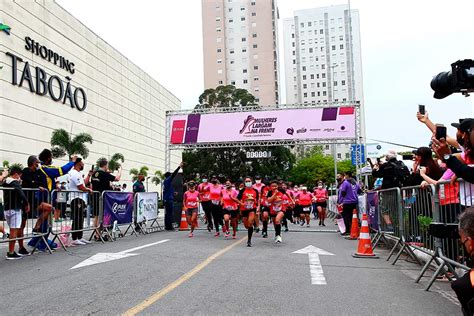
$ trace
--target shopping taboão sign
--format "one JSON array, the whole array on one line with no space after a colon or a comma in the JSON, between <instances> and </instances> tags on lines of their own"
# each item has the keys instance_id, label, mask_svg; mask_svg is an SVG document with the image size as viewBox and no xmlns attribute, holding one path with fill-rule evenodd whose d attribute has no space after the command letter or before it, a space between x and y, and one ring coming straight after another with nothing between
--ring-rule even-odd
<instances>
[{"instance_id":1,"label":"shopping tabo\u00e3o sign","mask_svg":"<svg viewBox=\"0 0 474 316\"><path fill-rule=\"evenodd\" d=\"M87 96L84 89L76 86L71 82L73 80L68 75L63 78L59 75L49 74L42 68L38 66L32 67L28 61L24 61L21 57L6 51L6 55L10 57L12 69L11 84L20 87L27 86L31 92L41 96L48 96L54 101L69 105L73 108L83 112L87 106ZM66 71L72 75L75 73L75 64L51 49L35 41L29 37L25 37L25 49Z\"/></svg>"}]
</instances>

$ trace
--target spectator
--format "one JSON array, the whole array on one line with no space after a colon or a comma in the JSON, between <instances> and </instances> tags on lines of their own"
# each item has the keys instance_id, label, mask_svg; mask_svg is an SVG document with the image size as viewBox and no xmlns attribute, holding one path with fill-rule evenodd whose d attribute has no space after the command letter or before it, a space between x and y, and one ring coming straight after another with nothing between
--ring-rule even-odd
<instances>
[{"instance_id":1,"label":"spectator","mask_svg":"<svg viewBox=\"0 0 474 316\"><path fill-rule=\"evenodd\" d=\"M71 208L72 226L72 231L71 235L73 245L83 245L91 243L83 237L84 210L86 211L88 199L87 193L81 193L86 192L93 193L92 189L86 188L85 184L90 182L90 177L89 175L84 179L82 172L84 168L84 164L81 158L77 158L72 169L69 173L69 187L71 192L69 194L69 203Z\"/></svg>"},{"instance_id":2,"label":"spectator","mask_svg":"<svg viewBox=\"0 0 474 316\"><path fill-rule=\"evenodd\" d=\"M376 178L382 178L382 182L381 189L388 189L396 187L402 187L408 179L409 174L409 170L402 161L397 161L397 153L393 150L389 150L386 155L386 162L382 164L378 164L373 167L372 176Z\"/></svg>"},{"instance_id":3,"label":"spectator","mask_svg":"<svg viewBox=\"0 0 474 316\"><path fill-rule=\"evenodd\" d=\"M165 229L169 231L174 231L173 224L173 211L174 191L172 186L172 182L174 178L177 174L180 168L182 168L184 164L181 162L177 169L172 173L168 171L164 175L165 179L163 182L163 197L165 209Z\"/></svg>"},{"instance_id":4,"label":"spectator","mask_svg":"<svg viewBox=\"0 0 474 316\"><path fill-rule=\"evenodd\" d=\"M358 209L358 194L362 193L360 188L356 181L352 177L352 172L345 172L345 178L341 185L339 189L339 193L338 204L342 206L342 215L346 228L346 232L342 235L349 235L351 230L351 226L353 210Z\"/></svg>"},{"instance_id":5,"label":"spectator","mask_svg":"<svg viewBox=\"0 0 474 316\"><path fill-rule=\"evenodd\" d=\"M4 191L4 204L5 209L4 213L7 223L10 228L10 238L14 240L9 241L8 251L6 258L9 260L21 259L22 255L18 254L14 251L15 245L15 238L21 237L19 233L21 229L22 219L22 209L24 209L28 214L29 210L28 200L21 187L20 181L22 172L21 168L13 166L10 171L10 177L7 177L4 186L7 188L12 188L12 191ZM18 240L19 250L24 249L22 240Z\"/></svg>"},{"instance_id":6,"label":"spectator","mask_svg":"<svg viewBox=\"0 0 474 316\"><path fill-rule=\"evenodd\" d=\"M144 192L146 191L143 182L145 178L144 175L140 174L137 177L137 179L133 185L133 193Z\"/></svg>"},{"instance_id":7,"label":"spectator","mask_svg":"<svg viewBox=\"0 0 474 316\"><path fill-rule=\"evenodd\" d=\"M460 123L465 119L461 119L460 118L459 123L455 123L451 124L452 126L457 128L458 130L456 134L456 139L453 138L448 135L446 140L448 144L456 148L461 148L462 146L462 142L460 141L461 137L459 132L459 127ZM429 130L434 134L436 131L436 126L428 117L428 111L427 113L426 111L424 115L418 112L417 115L417 119L421 122L426 125Z\"/></svg>"},{"instance_id":8,"label":"spectator","mask_svg":"<svg viewBox=\"0 0 474 316\"><path fill-rule=\"evenodd\" d=\"M122 172L122 167L119 168L117 176L115 176L109 172L107 159L102 158L97 161L98 166L97 170L93 171L91 179L92 187L93 191L97 191L101 194L105 191L112 191L111 182L116 181L120 181L121 176ZM99 215L99 195L93 194L93 200L92 214L94 217L94 227L98 227ZM95 236L95 241L100 241L100 236Z\"/></svg>"},{"instance_id":9,"label":"spectator","mask_svg":"<svg viewBox=\"0 0 474 316\"><path fill-rule=\"evenodd\" d=\"M126 192L127 190L127 184L125 183L123 183L122 188L122 192Z\"/></svg>"},{"instance_id":10,"label":"spectator","mask_svg":"<svg viewBox=\"0 0 474 316\"><path fill-rule=\"evenodd\" d=\"M474 270L472 269L462 277L451 283L452 288L455 292L462 307L463 315L474 315ZM465 250L466 256L468 256L471 261L474 259L474 208L470 207L463 213L462 213L459 219L459 231L461 242Z\"/></svg>"},{"instance_id":11,"label":"spectator","mask_svg":"<svg viewBox=\"0 0 474 316\"><path fill-rule=\"evenodd\" d=\"M413 151L415 158L413 168L413 172L410 177L408 181L410 185L415 186L421 185L423 178L420 174L420 168L423 167L425 168L425 174L432 179L439 179L442 177L443 173L437 162L434 161L431 149L427 147L419 147L417 150Z\"/></svg>"},{"instance_id":12,"label":"spectator","mask_svg":"<svg viewBox=\"0 0 474 316\"><path fill-rule=\"evenodd\" d=\"M8 177L8 173L9 173L8 169L4 169L2 172L2 174L0 176L0 183L1 183Z\"/></svg>"}]
</instances>

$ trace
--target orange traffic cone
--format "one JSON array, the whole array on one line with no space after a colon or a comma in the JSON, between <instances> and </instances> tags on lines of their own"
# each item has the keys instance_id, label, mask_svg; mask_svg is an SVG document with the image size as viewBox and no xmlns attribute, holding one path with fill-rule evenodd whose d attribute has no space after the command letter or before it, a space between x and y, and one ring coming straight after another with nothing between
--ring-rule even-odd
<instances>
[{"instance_id":1,"label":"orange traffic cone","mask_svg":"<svg viewBox=\"0 0 474 316\"><path fill-rule=\"evenodd\" d=\"M367 214L363 214L361 230L359 238L358 246L358 250L357 251L353 256L353 257L358 258L373 258L378 259L379 257L374 254L373 251L371 240L369 232L369 228L368 223Z\"/></svg>"},{"instance_id":2,"label":"orange traffic cone","mask_svg":"<svg viewBox=\"0 0 474 316\"><path fill-rule=\"evenodd\" d=\"M181 231L188 230L188 224L186 216L186 212L184 209L182 210L180 226L179 230Z\"/></svg>"},{"instance_id":3,"label":"orange traffic cone","mask_svg":"<svg viewBox=\"0 0 474 316\"><path fill-rule=\"evenodd\" d=\"M359 236L359 224L357 216L357 211L355 208L353 211L353 215L352 219L350 235L347 239L352 240L356 240Z\"/></svg>"}]
</instances>

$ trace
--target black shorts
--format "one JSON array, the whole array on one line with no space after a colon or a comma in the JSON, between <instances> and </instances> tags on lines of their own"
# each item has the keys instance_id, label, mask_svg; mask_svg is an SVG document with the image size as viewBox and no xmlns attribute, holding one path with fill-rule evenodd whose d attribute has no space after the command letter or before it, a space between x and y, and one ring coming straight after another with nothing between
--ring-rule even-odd
<instances>
[{"instance_id":1,"label":"black shorts","mask_svg":"<svg viewBox=\"0 0 474 316\"><path fill-rule=\"evenodd\" d=\"M281 213L286 213L284 211L280 211L276 213L271 213L268 215L272 218L276 217L278 214L278 213L283 212Z\"/></svg>"},{"instance_id":2,"label":"black shorts","mask_svg":"<svg viewBox=\"0 0 474 316\"><path fill-rule=\"evenodd\" d=\"M239 211L237 210L229 210L224 208L223 211L223 215L230 215L232 219L233 218L237 218Z\"/></svg>"},{"instance_id":3,"label":"black shorts","mask_svg":"<svg viewBox=\"0 0 474 316\"><path fill-rule=\"evenodd\" d=\"M100 206L100 194L95 192L93 194L89 196L90 208L91 216L99 216Z\"/></svg>"},{"instance_id":4,"label":"black shorts","mask_svg":"<svg viewBox=\"0 0 474 316\"><path fill-rule=\"evenodd\" d=\"M265 206L261 206L261 213L265 212L269 212L270 211L269 207Z\"/></svg>"},{"instance_id":5,"label":"black shorts","mask_svg":"<svg viewBox=\"0 0 474 316\"><path fill-rule=\"evenodd\" d=\"M188 208L186 211L187 216L192 216L194 212L195 213L198 213L198 208Z\"/></svg>"},{"instance_id":6,"label":"black shorts","mask_svg":"<svg viewBox=\"0 0 474 316\"><path fill-rule=\"evenodd\" d=\"M326 201L324 202L316 202L316 207L320 207L325 208L327 207L327 203Z\"/></svg>"},{"instance_id":7,"label":"black shorts","mask_svg":"<svg viewBox=\"0 0 474 316\"><path fill-rule=\"evenodd\" d=\"M241 212L241 216L245 218L245 217L249 217L249 215L251 212L255 213L256 211L256 209L253 209L249 210L242 210Z\"/></svg>"}]
</instances>

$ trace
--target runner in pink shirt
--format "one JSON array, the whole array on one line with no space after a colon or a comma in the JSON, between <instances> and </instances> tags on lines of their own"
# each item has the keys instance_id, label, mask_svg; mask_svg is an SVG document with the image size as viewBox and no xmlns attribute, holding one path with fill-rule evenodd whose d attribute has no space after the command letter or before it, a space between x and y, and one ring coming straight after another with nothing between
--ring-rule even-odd
<instances>
[{"instance_id":1,"label":"runner in pink shirt","mask_svg":"<svg viewBox=\"0 0 474 316\"><path fill-rule=\"evenodd\" d=\"M187 219L188 223L191 227L191 231L189 235L190 238L193 237L194 230L197 225L197 220L199 201L199 193L196 189L196 186L194 182L189 182L188 185L189 190L185 192L183 200L184 208L186 211Z\"/></svg>"},{"instance_id":2,"label":"runner in pink shirt","mask_svg":"<svg viewBox=\"0 0 474 316\"><path fill-rule=\"evenodd\" d=\"M265 186L266 185L262 183L262 181L261 177L257 175L255 178L255 184L253 184L253 188L257 190L259 194L259 196L262 196L262 192ZM259 224L260 214L260 210L257 210L256 217L255 215L254 222L254 229L256 233L259 233Z\"/></svg>"},{"instance_id":3,"label":"runner in pink shirt","mask_svg":"<svg viewBox=\"0 0 474 316\"><path fill-rule=\"evenodd\" d=\"M209 232L213 230L213 225L211 207L210 195L209 191L210 187L210 183L208 182L208 178L206 175L202 175L202 183L198 185L199 196L202 207L205 214L207 224L207 228Z\"/></svg>"},{"instance_id":4,"label":"runner in pink shirt","mask_svg":"<svg viewBox=\"0 0 474 316\"><path fill-rule=\"evenodd\" d=\"M325 221L328 196L328 192L327 191L324 187L322 181L318 181L318 186L314 192L315 202L316 200L316 205L318 213L319 221L319 226L325 226L324 219Z\"/></svg>"},{"instance_id":5,"label":"runner in pink shirt","mask_svg":"<svg viewBox=\"0 0 474 316\"><path fill-rule=\"evenodd\" d=\"M226 187L222 191L222 200L224 219L224 226L223 230L226 239L229 237L230 233L229 223L230 221L233 229L233 234L232 238L236 240L237 224L237 219L239 212L238 207L240 202L237 198L239 192L232 187L232 183L228 179L223 187Z\"/></svg>"},{"instance_id":6,"label":"runner in pink shirt","mask_svg":"<svg viewBox=\"0 0 474 316\"><path fill-rule=\"evenodd\" d=\"M222 219L222 206L221 202L222 196L222 185L218 183L216 176L211 179L211 184L209 189L211 205L211 210L215 231L216 229L215 237L219 237L220 235L219 229L219 225Z\"/></svg>"}]
</instances>

